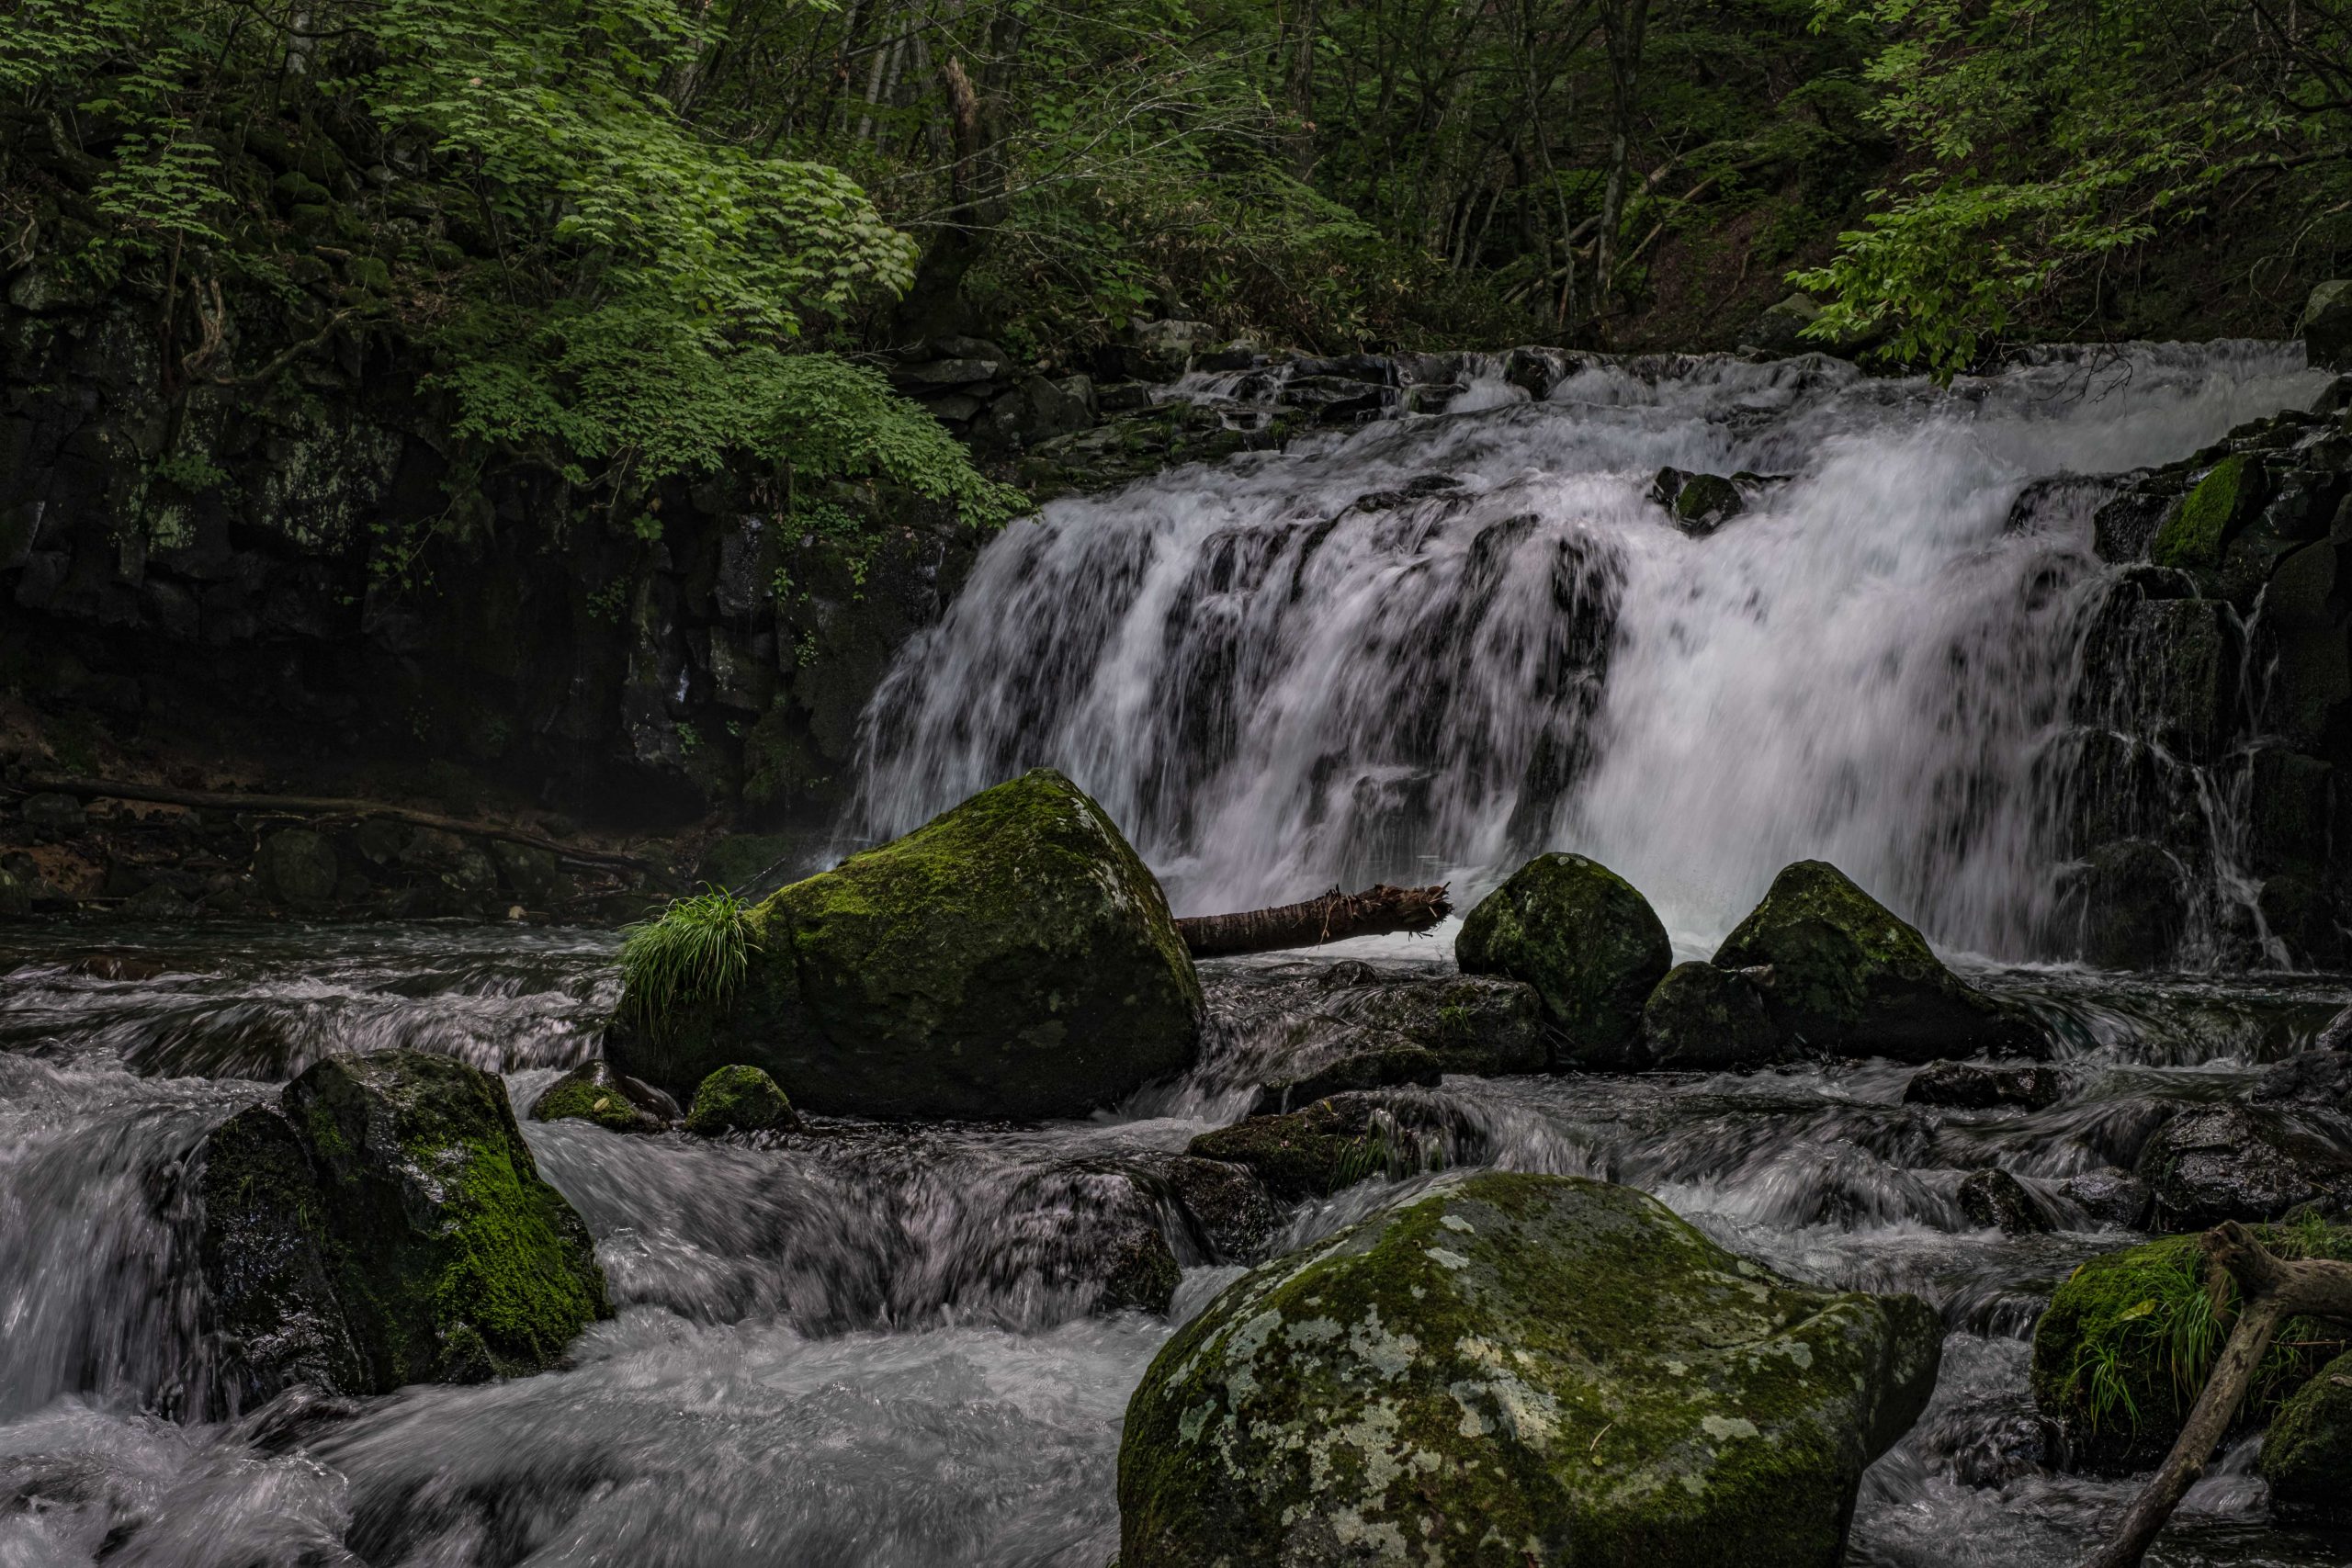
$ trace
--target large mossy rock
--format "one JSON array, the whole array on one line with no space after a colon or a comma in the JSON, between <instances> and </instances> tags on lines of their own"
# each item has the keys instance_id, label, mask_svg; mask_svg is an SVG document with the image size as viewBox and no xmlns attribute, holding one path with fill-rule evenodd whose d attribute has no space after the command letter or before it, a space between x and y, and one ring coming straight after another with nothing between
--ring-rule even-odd
<instances>
[{"instance_id":1,"label":"large mossy rock","mask_svg":"<svg viewBox=\"0 0 2352 1568\"><path fill-rule=\"evenodd\" d=\"M2306 1510L2340 1517L2352 1514L2352 1353L2337 1357L2282 1404L2264 1440L2259 1459L2261 1473L2270 1486L2274 1503L2293 1510Z\"/></svg>"},{"instance_id":2,"label":"large mossy rock","mask_svg":"<svg viewBox=\"0 0 2352 1568\"><path fill-rule=\"evenodd\" d=\"M210 1134L200 1154L198 1258L206 1287L204 1325L220 1403L232 1409L248 1406L299 1381L346 1394L381 1393L413 1382L463 1382L534 1372L554 1364L579 1331L612 1314L590 1235L566 1199L540 1178L498 1077L446 1057L405 1052L322 1060L285 1088L277 1104L250 1107Z\"/></svg>"},{"instance_id":3,"label":"large mossy rock","mask_svg":"<svg viewBox=\"0 0 2352 1568\"><path fill-rule=\"evenodd\" d=\"M1660 1070L1714 1071L1747 1069L1772 1065L1792 1055L1789 1041L1770 1018L1761 992L1751 976L1700 961L1675 966L1655 988L1644 1007L1642 1038L1645 1065Z\"/></svg>"},{"instance_id":4,"label":"large mossy rock","mask_svg":"<svg viewBox=\"0 0 2352 1568\"><path fill-rule=\"evenodd\" d=\"M2030 1384L2038 1408L2064 1427L2078 1465L2096 1472L2120 1472L2154 1467L2175 1442L2227 1333L2211 1325L2199 1235L2179 1234L2089 1258L2059 1286L2033 1331ZM2240 1427L2265 1425L2286 1399L2315 1374L2335 1336L2311 1319L2293 1319L2284 1325L2240 1413ZM2256 1227L2264 1245L2283 1255L2352 1258L2352 1231L2321 1226Z\"/></svg>"},{"instance_id":5,"label":"large mossy rock","mask_svg":"<svg viewBox=\"0 0 2352 1568\"><path fill-rule=\"evenodd\" d=\"M1555 1065L1618 1068L1638 1064L1643 1005L1672 965L1671 944L1662 923L1645 897L1615 873L1580 854L1552 852L1532 859L1470 911L1456 940L1456 959L1464 973L1500 975L1533 985L1549 1020L1560 1032Z\"/></svg>"},{"instance_id":6,"label":"large mossy rock","mask_svg":"<svg viewBox=\"0 0 2352 1568\"><path fill-rule=\"evenodd\" d=\"M804 1111L889 1118L1034 1118L1083 1114L1193 1062L1204 1016L1200 985L1159 885L1101 808L1061 774L1043 768L978 795L908 835L779 891L752 912L756 939L745 980L729 1003L663 1021L660 1033L616 1027L605 1046L616 1067L684 1099L711 1070L739 1063L765 1070Z\"/></svg>"},{"instance_id":7,"label":"large mossy rock","mask_svg":"<svg viewBox=\"0 0 2352 1568\"><path fill-rule=\"evenodd\" d=\"M1717 966L1736 968L1770 965L1767 1006L1781 1027L1816 1049L1919 1062L1982 1054L2036 1055L2047 1049L2040 1030L2027 1016L1963 983L1935 956L1921 935L1827 863L1805 860L1782 869L1761 903L1736 928L1713 957Z\"/></svg>"},{"instance_id":8,"label":"large mossy rock","mask_svg":"<svg viewBox=\"0 0 2352 1568\"><path fill-rule=\"evenodd\" d=\"M1840 1561L1860 1472L1909 1427L1928 1396L1939 1363L1941 1324L1916 1297L1832 1293L1799 1286L1722 1249L1644 1193L1582 1179L1489 1173L1453 1179L1242 1278L1162 1348L1129 1405L1119 1465L1123 1568L1367 1563L1717 1565L1830 1568Z\"/></svg>"}]
</instances>

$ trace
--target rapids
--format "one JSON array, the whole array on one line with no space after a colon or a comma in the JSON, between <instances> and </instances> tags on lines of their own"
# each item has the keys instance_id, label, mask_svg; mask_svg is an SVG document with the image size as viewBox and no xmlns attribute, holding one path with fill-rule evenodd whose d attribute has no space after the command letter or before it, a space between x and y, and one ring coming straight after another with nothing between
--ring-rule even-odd
<instances>
[{"instance_id":1,"label":"rapids","mask_svg":"<svg viewBox=\"0 0 2352 1568\"><path fill-rule=\"evenodd\" d=\"M2123 1162L2168 1103L2231 1093L2352 998L2343 977L2284 975L2102 976L2035 959L2050 892L2051 747L2064 723L2088 558L2086 492L2033 479L2165 460L2314 388L2291 351L2238 345L2068 355L1946 391L1820 363L1663 362L1582 372L1534 404L1491 376L1473 385L1477 412L1397 422L1050 509L992 546L946 624L910 650L872 713L854 837L896 830L1022 765L1057 764L1105 802L1189 908L1248 905L1385 875L1481 888L1535 846L1589 850L1651 894L1683 949L1703 952L1789 858L1825 853L1925 926L1985 985L2041 1010L2075 1088L2048 1111L1968 1112L1901 1104L1907 1069L1872 1061L1724 1077L1447 1078L1455 1162L1601 1176L1648 1189L1726 1244L1817 1283L1919 1292L1949 1327L1941 1382L1926 1417L1863 1480L1849 1562L1894 1568L2069 1564L2121 1509L2131 1483L2065 1475L2026 1391L2026 1338L2047 1291L2082 1258L2127 1241L2072 1179ZM1172 1324L1093 1311L1092 1240L1136 1215L1124 1169L1239 1115L1285 1032L1284 988L1329 957L1205 964L1214 1023L1199 1066L1089 1121L1031 1126L817 1124L805 1134L720 1144L524 1122L537 1160L593 1230L620 1315L578 1340L569 1368L508 1382L224 1410L196 1341L186 1159L207 1128L325 1053L412 1046L503 1072L518 1110L595 1043L614 993L607 933L438 925L158 929L62 923L0 930L0 1568L479 1568L570 1563L1102 1567L1116 1550L1115 1465L1124 1403ZM2243 1443L2193 1493L2152 1562L2301 1568L2352 1559L2352 1540L2277 1524ZM1713 538L1686 539L1640 496L1659 465L1792 475ZM2055 1235L2011 1239L1968 1224L1958 1183L1984 1163L2008 1168L2062 1218ZM1284 1246L1326 1234L1410 1185L1377 1180L1286 1213ZM1178 1321L1238 1276L1161 1213L1183 1269ZM1444 966L1444 942L1354 945L1385 967Z\"/></svg>"}]
</instances>

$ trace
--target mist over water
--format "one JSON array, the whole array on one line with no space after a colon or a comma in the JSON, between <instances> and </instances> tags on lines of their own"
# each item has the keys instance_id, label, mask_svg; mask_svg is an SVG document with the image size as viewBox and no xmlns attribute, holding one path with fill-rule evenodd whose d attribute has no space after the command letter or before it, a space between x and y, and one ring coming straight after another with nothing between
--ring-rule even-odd
<instances>
[{"instance_id":1,"label":"mist over water","mask_svg":"<svg viewBox=\"0 0 2352 1568\"><path fill-rule=\"evenodd\" d=\"M1030 765L1058 766L1104 804L1168 885L1181 913L1260 906L1371 881L1449 881L1474 897L1541 849L1590 852L1644 889L1683 946L1712 946L1791 859L1829 858L1949 946L2011 958L2032 956L2048 914L2060 778L2041 762L2072 681L2096 491L2028 486L2058 474L2106 474L2177 458L2246 419L2309 400L2324 382L2286 344L2054 352L2041 363L1942 389L1812 357L1758 365L1713 358L1592 363L1540 401L1380 423L1291 451L1174 471L1110 497L1058 502L991 545L944 623L910 647L867 716L855 828L862 838L889 836ZM1711 537L1686 537L1647 493L1660 467L1787 477Z\"/></svg>"}]
</instances>

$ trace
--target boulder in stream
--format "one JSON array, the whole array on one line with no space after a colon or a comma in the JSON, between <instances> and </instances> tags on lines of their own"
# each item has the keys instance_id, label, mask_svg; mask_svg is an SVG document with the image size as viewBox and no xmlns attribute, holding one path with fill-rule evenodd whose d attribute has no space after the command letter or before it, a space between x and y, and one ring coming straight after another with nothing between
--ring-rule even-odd
<instances>
[{"instance_id":1,"label":"boulder in stream","mask_svg":"<svg viewBox=\"0 0 2352 1568\"><path fill-rule=\"evenodd\" d=\"M686 1132L706 1136L784 1130L798 1126L798 1119L786 1097L768 1074L753 1066L733 1066L717 1069L706 1077L695 1091L684 1122Z\"/></svg>"},{"instance_id":2,"label":"boulder in stream","mask_svg":"<svg viewBox=\"0 0 2352 1568\"><path fill-rule=\"evenodd\" d=\"M2169 1228L2201 1229L2232 1219L2248 1223L2278 1218L2304 1203L2337 1211L2352 1204L2352 1156L2274 1107L2223 1104L2193 1107L2164 1123L2142 1148L2137 1172L2152 1185L2159 1222Z\"/></svg>"},{"instance_id":3,"label":"boulder in stream","mask_svg":"<svg viewBox=\"0 0 2352 1568\"><path fill-rule=\"evenodd\" d=\"M2053 1105L2064 1092L2064 1078L2056 1069L2038 1066L2007 1066L1939 1060L1927 1065L1906 1083L1903 1102L1979 1111L2011 1104L2031 1110Z\"/></svg>"},{"instance_id":4,"label":"boulder in stream","mask_svg":"<svg viewBox=\"0 0 2352 1568\"><path fill-rule=\"evenodd\" d=\"M1161 1348L1129 1404L1119 1462L1124 1568L1242 1568L1308 1563L1618 1563L1825 1568L1839 1562L1861 1470L1906 1431L1927 1401L1939 1362L1941 1323L1917 1297L1826 1292L1796 1284L1721 1248L1645 1193L1582 1179L1490 1172L1450 1179L1240 1279Z\"/></svg>"},{"instance_id":5,"label":"boulder in stream","mask_svg":"<svg viewBox=\"0 0 2352 1568\"><path fill-rule=\"evenodd\" d=\"M1456 940L1456 958L1464 973L1506 976L1532 985L1559 1035L1553 1066L1622 1069L1639 1064L1644 1004L1672 965L1671 946L1664 926L1645 898L1614 872L1580 854L1554 852L1535 857L1470 911Z\"/></svg>"},{"instance_id":6,"label":"boulder in stream","mask_svg":"<svg viewBox=\"0 0 2352 1568\"><path fill-rule=\"evenodd\" d=\"M1984 1054L2038 1056L2047 1050L2041 1031L2023 1010L1997 1001L1960 979L1936 957L1920 934L1827 863L1804 860L1781 870L1762 902L1736 927L1713 957L1717 965L1733 968L1770 964L1773 977L1766 1005L1781 1027L1816 1049L1913 1061Z\"/></svg>"},{"instance_id":7,"label":"boulder in stream","mask_svg":"<svg viewBox=\"0 0 2352 1568\"><path fill-rule=\"evenodd\" d=\"M2340 1518L2352 1514L2352 1354L2345 1354L2326 1365L2281 1405L2265 1438L2259 1458L2260 1472L2270 1486L2273 1504L2290 1510Z\"/></svg>"},{"instance_id":8,"label":"boulder in stream","mask_svg":"<svg viewBox=\"0 0 2352 1568\"><path fill-rule=\"evenodd\" d=\"M599 1057L576 1066L546 1089L530 1106L529 1117L536 1121L582 1120L620 1133L659 1133L677 1115L677 1108L670 1097L637 1080L616 1073Z\"/></svg>"},{"instance_id":9,"label":"boulder in stream","mask_svg":"<svg viewBox=\"0 0 2352 1568\"><path fill-rule=\"evenodd\" d=\"M1792 1055L1789 1040L1770 1016L1756 976L1700 961L1676 965L1656 987L1644 1008L1641 1042L1647 1066L1663 1070L1721 1071L1767 1066Z\"/></svg>"},{"instance_id":10,"label":"boulder in stream","mask_svg":"<svg viewBox=\"0 0 2352 1568\"><path fill-rule=\"evenodd\" d=\"M1958 1196L1962 1212L1973 1224L2014 1235L2045 1234L2054 1228L2051 1217L2037 1198L2011 1173L1994 1167L1972 1172L1960 1184Z\"/></svg>"},{"instance_id":11,"label":"boulder in stream","mask_svg":"<svg viewBox=\"0 0 2352 1568\"><path fill-rule=\"evenodd\" d=\"M1435 1101L1372 1093L1344 1093L1328 1097L1290 1113L1254 1115L1242 1122L1196 1136L1185 1152L1204 1160L1227 1162L1249 1169L1274 1198L1286 1201L1326 1196L1364 1180L1403 1176L1459 1162L1462 1130L1452 1126L1442 1106Z\"/></svg>"},{"instance_id":12,"label":"boulder in stream","mask_svg":"<svg viewBox=\"0 0 2352 1568\"><path fill-rule=\"evenodd\" d=\"M682 1096L717 1067L742 1064L763 1069L807 1111L888 1118L1034 1118L1083 1114L1193 1060L1204 1007L1193 964L1156 881L1101 808L1061 774L1043 768L976 795L910 833L779 891L752 911L746 976L726 1002L688 1007L649 1025L616 1025L605 1049L616 1067Z\"/></svg>"},{"instance_id":13,"label":"boulder in stream","mask_svg":"<svg viewBox=\"0 0 2352 1568\"><path fill-rule=\"evenodd\" d=\"M590 1235L569 1202L540 1177L497 1077L444 1056L401 1052L322 1060L285 1088L277 1103L250 1107L210 1134L200 1151L198 1259L206 1290L202 1328L221 1404L247 1409L298 1381L345 1394L380 1393L414 1382L466 1382L538 1371L556 1363L577 1333L612 1314Z\"/></svg>"}]
</instances>

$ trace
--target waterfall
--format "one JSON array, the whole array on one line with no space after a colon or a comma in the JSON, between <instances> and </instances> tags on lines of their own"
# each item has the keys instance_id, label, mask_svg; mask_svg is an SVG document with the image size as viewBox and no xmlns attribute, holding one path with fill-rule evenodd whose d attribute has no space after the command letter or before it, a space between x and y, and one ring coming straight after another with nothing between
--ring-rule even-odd
<instances>
[{"instance_id":1,"label":"waterfall","mask_svg":"<svg viewBox=\"0 0 2352 1568\"><path fill-rule=\"evenodd\" d=\"M1540 402L1487 378L1442 415L1406 415L1049 507L990 544L945 621L908 646L865 716L854 829L890 836L1026 766L1060 767L1113 812L1186 913L1262 905L1374 880L1451 883L1472 897L1544 848L1587 852L1644 888L1684 948L1712 945L1791 859L1829 858L1952 948L2032 957L2051 923L2065 780L2048 756L2068 721L2098 487L2036 482L2171 461L2247 419L2309 400L2324 383L2291 345L2228 344L2054 351L2003 373L1937 386L1810 356L1759 365L1701 356L1579 360ZM1707 536L1687 536L1648 492L1658 468L1755 476L1746 511Z\"/></svg>"}]
</instances>

